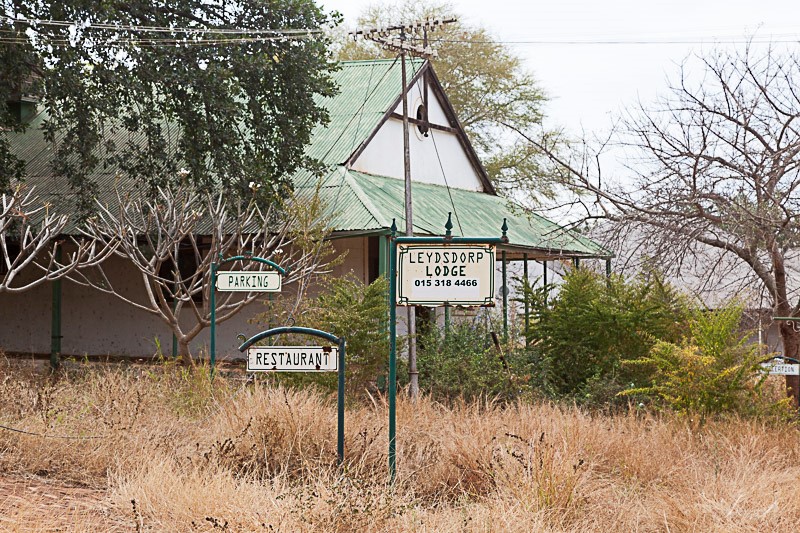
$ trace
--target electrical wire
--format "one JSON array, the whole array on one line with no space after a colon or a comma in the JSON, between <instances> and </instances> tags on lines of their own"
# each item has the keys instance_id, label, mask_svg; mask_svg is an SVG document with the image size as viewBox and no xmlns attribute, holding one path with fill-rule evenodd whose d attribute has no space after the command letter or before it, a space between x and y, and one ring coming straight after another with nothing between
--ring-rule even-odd
<instances>
[{"instance_id":1,"label":"electrical wire","mask_svg":"<svg viewBox=\"0 0 800 533\"><path fill-rule=\"evenodd\" d=\"M297 28L267 29L183 27L147 26L35 19L17 19L2 14L2 18L14 23L26 24L32 27L39 26L50 26L79 29L84 34L80 38L90 47L112 47L125 45L146 46L208 46L271 42L286 42L294 40L317 40L326 33L323 29ZM76 39L65 36L42 35L41 31L30 37L21 37L18 31L10 29L0 29L0 43L11 44L30 44L35 40L40 40L42 45L59 46L76 46ZM181 37L175 36L150 37L144 36L135 37L111 38L101 41L93 39L89 30L127 32L185 34ZM216 36L211 38L202 36Z\"/></svg>"},{"instance_id":2,"label":"electrical wire","mask_svg":"<svg viewBox=\"0 0 800 533\"><path fill-rule=\"evenodd\" d=\"M766 37L760 38L745 38L733 39L729 38L717 39L710 37L706 39L603 39L583 40L579 39L569 40L549 40L545 39L535 40L479 40L457 39L435 39L436 43L490 44L505 45L614 45L665 45L688 44L793 44L800 42L800 36L792 38L784 37L776 39ZM422 41L418 37L408 39Z\"/></svg>"},{"instance_id":3,"label":"electrical wire","mask_svg":"<svg viewBox=\"0 0 800 533\"><path fill-rule=\"evenodd\" d=\"M276 37L229 38L221 39L198 39L194 40L184 39L121 39L107 40L103 42L90 39L84 41L87 47L113 47L125 45L142 46L186 47L195 46L212 46L272 42L281 42L311 40L316 39L305 36L282 36ZM63 46L74 47L77 43L68 39L44 39L38 45ZM0 37L0 43L13 44L33 44L30 39Z\"/></svg>"},{"instance_id":4,"label":"electrical wire","mask_svg":"<svg viewBox=\"0 0 800 533\"><path fill-rule=\"evenodd\" d=\"M456 217L456 221L458 225L461 235L464 236L463 228L461 224L459 215L452 196L451 189L447 180L445 170L441 159L433 132L433 128L428 127L429 133L432 140L437 158L442 174L453 211ZM425 99L421 92L420 84L417 84L417 90L422 100L425 101ZM412 79L416 76L416 70L412 61L412 70L413 74ZM428 113L428 109L426 109L426 114Z\"/></svg>"},{"instance_id":5,"label":"electrical wire","mask_svg":"<svg viewBox=\"0 0 800 533\"><path fill-rule=\"evenodd\" d=\"M30 25L35 25L65 27L74 27L84 30L139 31L148 32L193 33L249 34L260 34L283 35L301 34L308 35L325 33L322 29L302 28L259 29L225 28L181 27L161 26L150 26L84 22L72 21L14 18L7 15L1 16L9 21Z\"/></svg>"},{"instance_id":6,"label":"electrical wire","mask_svg":"<svg viewBox=\"0 0 800 533\"><path fill-rule=\"evenodd\" d=\"M379 81L372 88L372 78L375 65L370 68L370 74L365 93L364 100L343 129L341 134L320 159L324 160L344 137L351 123L358 115L358 121L352 137L350 152L351 155L358 139L357 137L366 104L385 78L395 65L396 59L384 72ZM349 168L345 166L342 173L332 207L330 211L335 212L344 184L345 178ZM302 280L300 291L298 289L298 297L291 315L298 310L300 303L300 297L305 291L309 278L307 277ZM321 244L316 250L314 261L317 261L322 250Z\"/></svg>"}]
</instances>

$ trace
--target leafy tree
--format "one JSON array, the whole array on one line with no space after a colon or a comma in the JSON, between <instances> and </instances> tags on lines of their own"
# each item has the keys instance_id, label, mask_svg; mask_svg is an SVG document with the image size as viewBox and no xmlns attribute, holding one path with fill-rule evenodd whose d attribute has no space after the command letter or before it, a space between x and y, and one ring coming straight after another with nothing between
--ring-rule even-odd
<instances>
[{"instance_id":1,"label":"leafy tree","mask_svg":"<svg viewBox=\"0 0 800 533\"><path fill-rule=\"evenodd\" d=\"M428 35L429 45L439 53L432 61L438 76L461 122L482 159L491 178L497 187L509 194L519 191L534 203L553 194L552 184L540 163L542 157L540 151L514 134L512 138L507 135L517 129L531 133L535 131L540 133L542 122L542 107L546 98L532 74L526 71L520 58L504 45L496 41L486 29L459 23L442 26ZM453 8L445 3L431 3L418 0L408 0L399 4L378 4L368 8L358 22L361 27L372 27L454 16ZM357 41L347 40L339 47L338 56L341 60L392 57L395 53L381 49L376 43L362 40ZM411 35L414 44L422 44L423 35ZM557 139L557 135L548 132L548 139Z\"/></svg>"},{"instance_id":2,"label":"leafy tree","mask_svg":"<svg viewBox=\"0 0 800 533\"><path fill-rule=\"evenodd\" d=\"M11 181L20 179L24 172L24 162L13 156L11 152L11 147L6 132L12 132L17 133L25 130L25 122L20 119L19 110L10 105L5 105L6 101L18 100L24 90L28 92L39 92L33 85L30 73L34 68L38 68L34 56L31 44L25 40L21 42L8 42L13 38L21 38L22 28L0 17L0 68L0 192L11 192ZM8 12L8 2L3 2L4 12Z\"/></svg>"},{"instance_id":3,"label":"leafy tree","mask_svg":"<svg viewBox=\"0 0 800 533\"><path fill-rule=\"evenodd\" d=\"M78 194L81 211L92 212L97 185L92 175L112 169L155 190L177 175L197 186L215 186L250 197L250 182L264 184L260 193L269 199L287 192L290 173L300 165L311 165L302 154L313 127L326 121L326 112L315 102L314 96L333 94L327 43L318 30L334 21L309 0L130 0L125 2L5 0L0 25L0 96L5 101L22 93L38 98L48 113L43 127L48 140L55 144L53 172L66 179ZM9 151L7 128L22 129L6 111L0 117L0 168L6 186L10 177L21 177L20 163Z\"/></svg>"}]
</instances>

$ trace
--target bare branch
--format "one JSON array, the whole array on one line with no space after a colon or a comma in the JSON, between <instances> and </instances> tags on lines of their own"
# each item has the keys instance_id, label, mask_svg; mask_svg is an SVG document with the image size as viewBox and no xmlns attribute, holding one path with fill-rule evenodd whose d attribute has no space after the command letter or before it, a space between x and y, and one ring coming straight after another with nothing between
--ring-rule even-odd
<instances>
[{"instance_id":1,"label":"bare branch","mask_svg":"<svg viewBox=\"0 0 800 533\"><path fill-rule=\"evenodd\" d=\"M113 286L100 266L94 271L77 271L71 277L74 281L113 295L135 307L157 316L172 329L178 340L182 357L188 355L188 343L211 323L210 292L211 263L233 256L248 255L271 259L289 271L282 285L306 281L311 275L324 271L330 259L329 246L324 240L327 234L317 197L300 202L291 199L282 205L261 206L255 199L243 200L228 197L224 194L199 191L186 184L171 188L160 188L154 198L135 190L116 190L116 205L98 205L97 214L88 221L85 231L87 237L110 246L140 273L146 299L142 301ZM258 291L257 292L219 293L215 303L217 324L228 320L261 295ZM244 271L259 271L269 267L259 262L238 260L233 263L226 263L225 268ZM194 319L190 326L182 326L179 318L185 309Z\"/></svg>"},{"instance_id":2,"label":"bare branch","mask_svg":"<svg viewBox=\"0 0 800 533\"><path fill-rule=\"evenodd\" d=\"M79 239L62 234L69 221L69 216L56 213L52 205L41 202L35 194L34 188L28 188L22 184L16 184L9 193L2 195L0 207L0 292L23 292L31 289L42 283L55 280L68 275L75 270L101 264L113 251L113 246L103 245L91 240Z\"/></svg>"}]
</instances>

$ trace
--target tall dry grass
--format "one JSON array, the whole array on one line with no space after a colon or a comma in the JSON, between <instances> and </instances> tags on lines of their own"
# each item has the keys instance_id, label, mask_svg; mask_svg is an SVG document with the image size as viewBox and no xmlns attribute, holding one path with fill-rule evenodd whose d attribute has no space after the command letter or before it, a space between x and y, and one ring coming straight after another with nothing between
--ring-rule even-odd
<instances>
[{"instance_id":1,"label":"tall dry grass","mask_svg":"<svg viewBox=\"0 0 800 533\"><path fill-rule=\"evenodd\" d=\"M167 367L103 368L75 365L53 379L42 369L0 363L0 424L50 435L46 438L0 430L0 475L16 477L35 475L51 481L104 490L106 511L113 521L136 531L584 531L794 531L800 517L800 441L797 428L743 420L712 421L701 426L691 420L634 412L618 416L592 414L570 406L543 403L502 406L489 401L446 406L425 397L414 403L401 398L398 405L398 478L394 488L387 483L387 410L382 398L349 406L346 414L346 466L336 468L336 399L307 390L293 390L271 385L267 379L245 386L239 376L219 376L212 386L202 370ZM0 512L0 528L24 530L26 526L5 521ZM35 516L33 512L17 505L17 516ZM82 518L69 514L72 525Z\"/></svg>"}]
</instances>

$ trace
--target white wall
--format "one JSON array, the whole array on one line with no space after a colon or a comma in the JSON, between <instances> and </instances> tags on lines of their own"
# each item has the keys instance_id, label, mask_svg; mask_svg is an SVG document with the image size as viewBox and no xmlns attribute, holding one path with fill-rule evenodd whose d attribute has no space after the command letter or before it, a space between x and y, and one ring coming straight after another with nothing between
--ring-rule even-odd
<instances>
[{"instance_id":1,"label":"white wall","mask_svg":"<svg viewBox=\"0 0 800 533\"><path fill-rule=\"evenodd\" d=\"M412 180L474 191L484 191L480 178L455 134L443 131L431 129L427 138L420 134L416 126L411 123L409 137ZM390 118L379 130L353 165L353 170L400 179L404 179L402 119ZM443 109L434 92L429 90L428 114L430 123L449 126ZM413 117L421 100L421 81L409 92L409 115ZM395 111L402 114L402 106Z\"/></svg>"}]
</instances>

